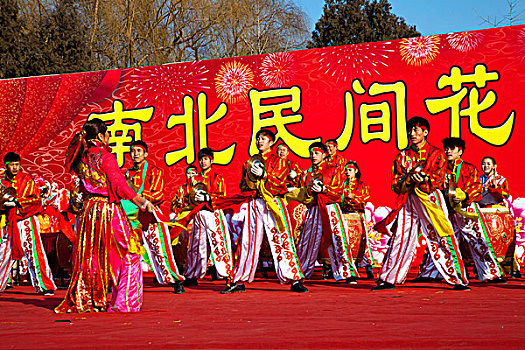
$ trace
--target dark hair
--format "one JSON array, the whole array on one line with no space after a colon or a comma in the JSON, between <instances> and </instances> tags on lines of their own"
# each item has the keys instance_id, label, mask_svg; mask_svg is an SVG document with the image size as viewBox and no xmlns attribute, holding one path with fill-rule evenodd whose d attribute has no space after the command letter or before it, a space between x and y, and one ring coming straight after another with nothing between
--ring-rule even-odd
<instances>
[{"instance_id":1,"label":"dark hair","mask_svg":"<svg viewBox=\"0 0 525 350\"><path fill-rule=\"evenodd\" d=\"M207 147L202 149L198 152L198 160L200 161L203 157L207 156L211 159L213 159L214 153L210 148Z\"/></svg>"},{"instance_id":2,"label":"dark hair","mask_svg":"<svg viewBox=\"0 0 525 350\"><path fill-rule=\"evenodd\" d=\"M462 150L463 152L465 149L465 141L462 139L460 138L450 137L442 140L443 146L444 149L448 148L452 149L456 147L456 146Z\"/></svg>"},{"instance_id":3,"label":"dark hair","mask_svg":"<svg viewBox=\"0 0 525 350\"><path fill-rule=\"evenodd\" d=\"M89 140L96 139L99 133L100 134L105 134L107 130L107 126L106 125L101 119L97 118L92 118L94 119L89 120L84 124L83 129L85 133L85 141Z\"/></svg>"},{"instance_id":4,"label":"dark hair","mask_svg":"<svg viewBox=\"0 0 525 350\"><path fill-rule=\"evenodd\" d=\"M275 141L276 136L274 132L268 129L260 129L256 134L256 139L261 135L268 136L270 139L271 137L272 142L276 142Z\"/></svg>"},{"instance_id":5,"label":"dark hair","mask_svg":"<svg viewBox=\"0 0 525 350\"><path fill-rule=\"evenodd\" d=\"M3 159L4 163L9 162L19 162L21 159L20 155L14 152L9 152L7 153L6 153Z\"/></svg>"},{"instance_id":6,"label":"dark hair","mask_svg":"<svg viewBox=\"0 0 525 350\"><path fill-rule=\"evenodd\" d=\"M481 162L482 164L484 160L487 159L491 159L494 165L496 165L496 161L493 157L489 156L484 156Z\"/></svg>"},{"instance_id":7,"label":"dark hair","mask_svg":"<svg viewBox=\"0 0 525 350\"><path fill-rule=\"evenodd\" d=\"M417 126L424 128L426 128L429 133L430 131L430 125L427 119L417 116L409 119L407 123L407 132L408 132L412 129Z\"/></svg>"},{"instance_id":8,"label":"dark hair","mask_svg":"<svg viewBox=\"0 0 525 350\"><path fill-rule=\"evenodd\" d=\"M355 167L358 171L356 175L355 175L357 180L360 180L362 174L357 162L352 160L349 160L345 165L345 170L346 168L346 167L351 166Z\"/></svg>"},{"instance_id":9,"label":"dark hair","mask_svg":"<svg viewBox=\"0 0 525 350\"><path fill-rule=\"evenodd\" d=\"M310 151L315 147L322 149L324 153L328 153L328 151L326 145L324 143L317 141L318 142L313 142L309 147L309 151Z\"/></svg>"},{"instance_id":10,"label":"dark hair","mask_svg":"<svg viewBox=\"0 0 525 350\"><path fill-rule=\"evenodd\" d=\"M185 175L190 169L194 169L197 173L198 171L198 170L197 166L196 166L192 164L193 165L188 165L185 171Z\"/></svg>"},{"instance_id":11,"label":"dark hair","mask_svg":"<svg viewBox=\"0 0 525 350\"><path fill-rule=\"evenodd\" d=\"M140 146L144 148L147 153L148 151L148 147L146 143L144 141L140 140L136 140L131 143L131 147L136 146Z\"/></svg>"},{"instance_id":12,"label":"dark hair","mask_svg":"<svg viewBox=\"0 0 525 350\"><path fill-rule=\"evenodd\" d=\"M336 139L329 139L325 141L325 144L332 143L336 143L334 144L338 145L338 143Z\"/></svg>"}]
</instances>

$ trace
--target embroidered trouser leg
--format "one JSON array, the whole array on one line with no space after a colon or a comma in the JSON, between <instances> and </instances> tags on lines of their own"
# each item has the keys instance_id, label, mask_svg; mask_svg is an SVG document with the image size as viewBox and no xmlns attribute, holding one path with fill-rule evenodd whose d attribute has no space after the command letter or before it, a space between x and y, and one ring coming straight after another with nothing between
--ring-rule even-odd
<instances>
[{"instance_id":1,"label":"embroidered trouser leg","mask_svg":"<svg viewBox=\"0 0 525 350\"><path fill-rule=\"evenodd\" d=\"M186 278L203 278L206 272L208 258L211 250L211 256L215 266L219 278L227 278L231 275L233 263L231 249L231 244L230 235L226 219L222 210L217 210L213 212L202 210L195 215L188 250L187 268L185 274Z\"/></svg>"},{"instance_id":2,"label":"embroidered trouser leg","mask_svg":"<svg viewBox=\"0 0 525 350\"><path fill-rule=\"evenodd\" d=\"M277 275L281 283L289 283L300 280L304 278L295 248L289 215L283 201L279 198L274 198L274 202L280 207L280 214L283 218L286 226L284 232L279 232L275 222L263 199L259 198L249 201L237 252L237 261L233 273L233 282L249 282L253 281L259 258L259 254L263 238L263 233L267 235L273 257Z\"/></svg>"},{"instance_id":3,"label":"embroidered trouser leg","mask_svg":"<svg viewBox=\"0 0 525 350\"><path fill-rule=\"evenodd\" d=\"M162 223L154 223L149 225L148 230L143 232L144 247L147 253L157 280L161 284L165 285L177 282L185 279L179 272L176 264L171 246L171 241L168 226Z\"/></svg>"},{"instance_id":4,"label":"embroidered trouser leg","mask_svg":"<svg viewBox=\"0 0 525 350\"><path fill-rule=\"evenodd\" d=\"M440 237L435 230L427 210L415 194L410 194L405 204L398 214L395 220L387 228L391 230L392 236L389 248L384 258L379 277L382 281L394 284L400 284L404 282L415 255L419 231L424 235L429 247L430 256L439 271L448 283L465 285L468 283L460 253L454 235ZM436 203L444 203L444 199L440 191L434 191L428 198ZM446 217L446 207L441 207Z\"/></svg>"},{"instance_id":5,"label":"embroidered trouser leg","mask_svg":"<svg viewBox=\"0 0 525 350\"><path fill-rule=\"evenodd\" d=\"M27 261L32 284L37 293L42 292L45 290L56 290L56 286L49 266L40 235L40 226L38 218L36 216L32 216L17 223L20 236L23 253Z\"/></svg>"},{"instance_id":6,"label":"embroidered trouser leg","mask_svg":"<svg viewBox=\"0 0 525 350\"><path fill-rule=\"evenodd\" d=\"M4 291L7 285L13 264L12 255L12 244L10 235L8 233L5 227L0 230L0 284L0 293Z\"/></svg>"}]
</instances>

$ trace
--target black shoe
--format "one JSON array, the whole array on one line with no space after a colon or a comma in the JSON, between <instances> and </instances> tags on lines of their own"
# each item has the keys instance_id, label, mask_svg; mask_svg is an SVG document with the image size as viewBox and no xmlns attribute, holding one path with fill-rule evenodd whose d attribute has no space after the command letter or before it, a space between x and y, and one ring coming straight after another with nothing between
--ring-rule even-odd
<instances>
[{"instance_id":1,"label":"black shoe","mask_svg":"<svg viewBox=\"0 0 525 350\"><path fill-rule=\"evenodd\" d=\"M507 281L504 279L500 277L496 278L495 278L491 280L488 280L487 283L496 284L507 284Z\"/></svg>"},{"instance_id":2,"label":"black shoe","mask_svg":"<svg viewBox=\"0 0 525 350\"><path fill-rule=\"evenodd\" d=\"M522 278L522 275L520 271L513 271L511 274L511 278Z\"/></svg>"},{"instance_id":3,"label":"black shoe","mask_svg":"<svg viewBox=\"0 0 525 350\"><path fill-rule=\"evenodd\" d=\"M373 267L371 265L367 265L366 267L365 265L366 276L367 274L367 279L372 280L376 279L375 278L373 271Z\"/></svg>"},{"instance_id":4,"label":"black shoe","mask_svg":"<svg viewBox=\"0 0 525 350\"><path fill-rule=\"evenodd\" d=\"M391 290L393 290L396 288L394 284L389 283L381 281L380 281L376 287L371 288L371 291Z\"/></svg>"},{"instance_id":5,"label":"black shoe","mask_svg":"<svg viewBox=\"0 0 525 350\"><path fill-rule=\"evenodd\" d=\"M355 277L351 277L346 279L346 283L349 284L356 285L357 283L357 278Z\"/></svg>"},{"instance_id":6,"label":"black shoe","mask_svg":"<svg viewBox=\"0 0 525 350\"><path fill-rule=\"evenodd\" d=\"M198 280L195 278L188 278L183 282L183 286L187 287L194 286L198 286Z\"/></svg>"},{"instance_id":7,"label":"black shoe","mask_svg":"<svg viewBox=\"0 0 525 350\"><path fill-rule=\"evenodd\" d=\"M54 294L54 290L44 290L40 293L44 296L53 296Z\"/></svg>"},{"instance_id":8,"label":"black shoe","mask_svg":"<svg viewBox=\"0 0 525 350\"><path fill-rule=\"evenodd\" d=\"M293 283L290 289L292 291L298 293L306 293L309 291L300 281L296 281L298 282Z\"/></svg>"},{"instance_id":9,"label":"black shoe","mask_svg":"<svg viewBox=\"0 0 525 350\"><path fill-rule=\"evenodd\" d=\"M230 294L240 292L245 292L246 290L245 285L243 284L233 284L231 285L225 289L220 291L221 294Z\"/></svg>"},{"instance_id":10,"label":"black shoe","mask_svg":"<svg viewBox=\"0 0 525 350\"><path fill-rule=\"evenodd\" d=\"M6 285L6 286L5 290L14 289L13 285L9 283Z\"/></svg>"},{"instance_id":11,"label":"black shoe","mask_svg":"<svg viewBox=\"0 0 525 350\"><path fill-rule=\"evenodd\" d=\"M457 284L459 285L454 285L453 290L458 291L469 291L471 290L470 287L463 285Z\"/></svg>"},{"instance_id":12,"label":"black shoe","mask_svg":"<svg viewBox=\"0 0 525 350\"><path fill-rule=\"evenodd\" d=\"M208 272L210 275L212 281L216 281L218 280L217 271L215 266L211 266L208 270Z\"/></svg>"},{"instance_id":13,"label":"black shoe","mask_svg":"<svg viewBox=\"0 0 525 350\"><path fill-rule=\"evenodd\" d=\"M176 294L181 294L185 293L185 289L182 281L176 281L176 282L172 284L173 289L173 293Z\"/></svg>"}]
</instances>

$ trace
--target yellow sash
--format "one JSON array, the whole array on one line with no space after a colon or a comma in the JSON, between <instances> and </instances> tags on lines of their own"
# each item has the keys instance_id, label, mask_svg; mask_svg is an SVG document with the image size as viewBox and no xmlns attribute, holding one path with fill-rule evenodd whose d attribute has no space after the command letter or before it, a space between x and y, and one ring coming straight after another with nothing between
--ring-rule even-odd
<instances>
[{"instance_id":1,"label":"yellow sash","mask_svg":"<svg viewBox=\"0 0 525 350\"><path fill-rule=\"evenodd\" d=\"M450 236L454 234L454 231L449 221L445 215L442 209L435 203L429 200L428 194L422 191L416 187L415 192L418 197L423 205L426 209L431 221L439 236L444 237Z\"/></svg>"}]
</instances>

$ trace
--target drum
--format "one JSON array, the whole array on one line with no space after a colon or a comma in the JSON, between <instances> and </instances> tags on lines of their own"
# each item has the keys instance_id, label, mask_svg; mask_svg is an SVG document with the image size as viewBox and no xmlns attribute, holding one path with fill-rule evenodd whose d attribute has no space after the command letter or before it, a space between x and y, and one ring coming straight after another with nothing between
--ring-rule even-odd
<instances>
[{"instance_id":1,"label":"drum","mask_svg":"<svg viewBox=\"0 0 525 350\"><path fill-rule=\"evenodd\" d=\"M343 216L348 228L348 236L347 238L352 252L352 256L355 260L359 254L359 250L363 236L366 233L363 220L362 222L361 216L357 213L344 213Z\"/></svg>"},{"instance_id":2,"label":"drum","mask_svg":"<svg viewBox=\"0 0 525 350\"><path fill-rule=\"evenodd\" d=\"M58 233L56 240L56 252L58 264L61 268L67 271L70 271L71 267L72 248L72 244L66 236L62 233Z\"/></svg>"},{"instance_id":3,"label":"drum","mask_svg":"<svg viewBox=\"0 0 525 350\"><path fill-rule=\"evenodd\" d=\"M487 225L489 239L496 256L499 262L504 264L512 261L513 254L513 244L515 237L515 228L513 218L508 208L504 207L494 207L490 208L482 208L481 212L485 218L485 221Z\"/></svg>"}]
</instances>

